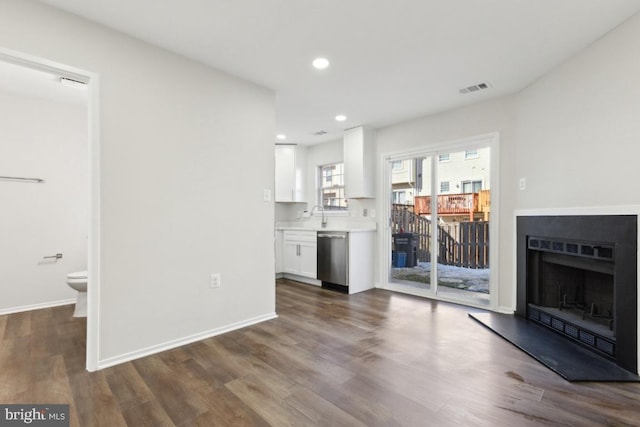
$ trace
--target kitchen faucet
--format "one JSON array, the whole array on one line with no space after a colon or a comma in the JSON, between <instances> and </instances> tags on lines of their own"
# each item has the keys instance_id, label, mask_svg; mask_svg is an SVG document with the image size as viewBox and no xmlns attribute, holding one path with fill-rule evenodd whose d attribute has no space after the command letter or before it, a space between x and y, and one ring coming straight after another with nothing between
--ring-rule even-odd
<instances>
[{"instance_id":1,"label":"kitchen faucet","mask_svg":"<svg viewBox=\"0 0 640 427\"><path fill-rule=\"evenodd\" d=\"M327 223L327 219L325 218L325 214L324 207L321 205L316 205L312 207L311 214L313 217L313 212L315 208L320 208L322 216L321 219L321 227L324 228L326 227Z\"/></svg>"}]
</instances>

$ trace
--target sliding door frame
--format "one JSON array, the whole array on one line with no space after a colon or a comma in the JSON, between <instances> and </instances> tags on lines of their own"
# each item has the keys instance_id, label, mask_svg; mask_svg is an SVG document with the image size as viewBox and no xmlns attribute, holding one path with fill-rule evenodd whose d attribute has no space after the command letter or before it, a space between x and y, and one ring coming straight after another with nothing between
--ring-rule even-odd
<instances>
[{"instance_id":1,"label":"sliding door frame","mask_svg":"<svg viewBox=\"0 0 640 427\"><path fill-rule=\"evenodd\" d=\"M378 261L380 282L379 287L389 290L477 307L497 311L499 299L499 202L500 198L499 183L499 132L482 134L454 140L450 140L399 151L381 153L379 160L379 168L381 178L379 182L379 212L384 213L384 219L381 219ZM390 255L392 248L391 223L391 208L393 200L391 177L391 162L419 157L431 157L431 195L437 195L438 172L437 167L437 158L439 154L463 150L471 147L490 147L490 176L491 202L489 240L490 278L489 288L490 294L490 302L489 307L474 304L470 302L443 297L437 293L437 268L433 268L431 272L431 285L429 290L417 288L412 288L392 282L390 277L391 269ZM436 213L432 218L437 220L437 197L431 197L431 212ZM436 256L438 247L437 238L432 238L431 243L431 250L432 256Z\"/></svg>"}]
</instances>

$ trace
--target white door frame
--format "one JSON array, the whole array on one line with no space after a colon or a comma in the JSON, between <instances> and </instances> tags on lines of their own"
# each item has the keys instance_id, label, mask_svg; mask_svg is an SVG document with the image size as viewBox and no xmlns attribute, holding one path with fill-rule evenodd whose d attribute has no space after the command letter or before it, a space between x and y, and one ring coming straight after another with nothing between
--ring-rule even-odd
<instances>
[{"instance_id":1,"label":"white door frame","mask_svg":"<svg viewBox=\"0 0 640 427\"><path fill-rule=\"evenodd\" d=\"M86 350L86 369L91 372L98 369L100 309L99 301L100 289L100 157L99 108L99 78L98 74L62 64L38 57L0 47L0 61L6 62L67 77L88 84L88 152L89 174L89 198L90 202L88 240L88 260L89 284L87 293L88 303Z\"/></svg>"},{"instance_id":2,"label":"white door frame","mask_svg":"<svg viewBox=\"0 0 640 427\"><path fill-rule=\"evenodd\" d=\"M499 240L498 236L499 218L499 132L494 132L453 140L445 141L430 145L394 152L382 153L379 159L379 168L381 175L378 207L379 211L384 213L383 223L380 228L382 235L379 247L379 260L380 288L403 292L426 297L470 305L465 302L444 298L434 292L435 287L425 290L417 288L404 288L400 289L389 280L390 272L391 237L390 228L391 224L390 209L393 195L391 187L391 174L389 162L398 159L403 159L417 157L432 156L436 153L444 151L454 151L464 149L472 145L483 144L491 148L491 174L490 178L491 198L491 205L490 220L492 225L489 232L491 269L490 274L490 309L498 312L499 296ZM437 248L437 241L432 238L432 254ZM434 191L438 179L432 181L432 194L438 194ZM432 204L437 204L436 198L432 196ZM432 284L436 273L432 271ZM487 309L486 305L479 308Z\"/></svg>"}]
</instances>

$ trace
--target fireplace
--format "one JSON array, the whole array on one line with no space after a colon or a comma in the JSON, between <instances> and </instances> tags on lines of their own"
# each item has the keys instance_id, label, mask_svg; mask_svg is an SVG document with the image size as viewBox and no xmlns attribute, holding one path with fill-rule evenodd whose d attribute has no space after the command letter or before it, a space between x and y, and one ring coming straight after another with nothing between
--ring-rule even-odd
<instances>
[{"instance_id":1,"label":"fireplace","mask_svg":"<svg viewBox=\"0 0 640 427\"><path fill-rule=\"evenodd\" d=\"M634 373L638 372L637 361L637 215L591 215L587 216L522 216L517 218L517 301L516 314L541 325Z\"/></svg>"}]
</instances>

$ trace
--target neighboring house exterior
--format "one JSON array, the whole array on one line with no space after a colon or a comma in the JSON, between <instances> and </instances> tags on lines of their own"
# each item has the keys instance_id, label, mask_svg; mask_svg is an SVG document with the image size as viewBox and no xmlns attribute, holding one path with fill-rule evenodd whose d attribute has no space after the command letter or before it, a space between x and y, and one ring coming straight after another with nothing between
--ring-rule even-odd
<instances>
[{"instance_id":1,"label":"neighboring house exterior","mask_svg":"<svg viewBox=\"0 0 640 427\"><path fill-rule=\"evenodd\" d=\"M488 213L490 182L490 147L446 153L440 153L437 160L438 176L437 192L440 216L445 220L452 221L465 220L475 217L468 214L470 208L475 212L477 219L487 219ZM393 195L393 204L415 205L415 212L419 214L430 214L431 176L431 158L415 158L391 162L391 168ZM448 197L445 195L462 195L466 197Z\"/></svg>"}]
</instances>

